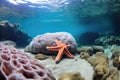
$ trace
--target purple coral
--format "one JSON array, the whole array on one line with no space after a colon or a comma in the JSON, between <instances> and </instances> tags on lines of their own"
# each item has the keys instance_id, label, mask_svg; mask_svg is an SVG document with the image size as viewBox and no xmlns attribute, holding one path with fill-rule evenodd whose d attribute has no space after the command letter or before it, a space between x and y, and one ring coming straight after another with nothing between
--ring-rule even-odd
<instances>
[{"instance_id":1,"label":"purple coral","mask_svg":"<svg viewBox=\"0 0 120 80\"><path fill-rule=\"evenodd\" d=\"M52 75L50 71L40 64L34 59L33 59L29 56L27 55L23 52L15 48L10 46L6 46L2 44L0 44L0 80L55 80L55 79Z\"/></svg>"}]
</instances>

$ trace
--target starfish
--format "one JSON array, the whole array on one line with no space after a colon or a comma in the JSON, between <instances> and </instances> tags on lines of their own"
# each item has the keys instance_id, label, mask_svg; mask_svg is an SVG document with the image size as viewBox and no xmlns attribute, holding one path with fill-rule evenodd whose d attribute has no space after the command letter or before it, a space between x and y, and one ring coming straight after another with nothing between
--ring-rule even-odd
<instances>
[{"instance_id":1,"label":"starfish","mask_svg":"<svg viewBox=\"0 0 120 80\"><path fill-rule=\"evenodd\" d=\"M68 56L68 57L73 58L75 57L69 52L68 47L71 45L66 45L66 44L59 42L61 41L55 40L55 43L58 45L54 46L47 46L46 48L49 50L54 51L58 51L57 57L55 58L55 62L58 63L61 59L64 53Z\"/></svg>"}]
</instances>

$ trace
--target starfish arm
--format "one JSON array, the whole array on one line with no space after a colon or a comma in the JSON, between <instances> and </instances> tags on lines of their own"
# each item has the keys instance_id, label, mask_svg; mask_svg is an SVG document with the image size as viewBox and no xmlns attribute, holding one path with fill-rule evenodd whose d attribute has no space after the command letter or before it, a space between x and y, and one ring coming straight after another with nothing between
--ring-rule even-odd
<instances>
[{"instance_id":1,"label":"starfish arm","mask_svg":"<svg viewBox=\"0 0 120 80\"><path fill-rule=\"evenodd\" d=\"M55 57L55 62L59 62L62 57L64 53L63 54L64 48L64 47L60 49L58 53L56 59Z\"/></svg>"},{"instance_id":2,"label":"starfish arm","mask_svg":"<svg viewBox=\"0 0 120 80\"><path fill-rule=\"evenodd\" d=\"M67 48L66 47L64 51L68 57L73 58L74 58L74 55L71 54Z\"/></svg>"},{"instance_id":3,"label":"starfish arm","mask_svg":"<svg viewBox=\"0 0 120 80\"><path fill-rule=\"evenodd\" d=\"M57 45L61 45L62 43L56 39L55 42Z\"/></svg>"},{"instance_id":4,"label":"starfish arm","mask_svg":"<svg viewBox=\"0 0 120 80\"><path fill-rule=\"evenodd\" d=\"M46 49L53 51L57 51L63 46L61 45L57 46L46 46Z\"/></svg>"}]
</instances>

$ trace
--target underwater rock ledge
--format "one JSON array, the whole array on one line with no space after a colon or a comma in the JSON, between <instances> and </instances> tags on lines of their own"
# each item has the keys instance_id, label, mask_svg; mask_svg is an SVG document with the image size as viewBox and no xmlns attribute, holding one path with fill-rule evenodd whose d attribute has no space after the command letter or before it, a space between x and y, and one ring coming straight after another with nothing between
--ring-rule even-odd
<instances>
[{"instance_id":1,"label":"underwater rock ledge","mask_svg":"<svg viewBox=\"0 0 120 80\"><path fill-rule=\"evenodd\" d=\"M16 43L18 47L23 47L27 45L27 43L28 45L31 39L26 33L20 30L18 30L19 24L12 24L5 20L4 21L0 21L0 41L10 40Z\"/></svg>"}]
</instances>

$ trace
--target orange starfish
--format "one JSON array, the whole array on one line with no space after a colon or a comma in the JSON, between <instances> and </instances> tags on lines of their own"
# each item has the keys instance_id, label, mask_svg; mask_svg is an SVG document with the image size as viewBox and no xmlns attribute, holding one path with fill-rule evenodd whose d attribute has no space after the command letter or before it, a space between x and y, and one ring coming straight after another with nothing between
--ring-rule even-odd
<instances>
[{"instance_id":1,"label":"orange starfish","mask_svg":"<svg viewBox=\"0 0 120 80\"><path fill-rule=\"evenodd\" d=\"M69 52L68 47L69 46L71 45L66 45L66 44L59 42L61 41L55 40L55 43L58 45L56 46L47 46L46 48L49 50L54 51L58 51L57 57L55 59L56 64L58 62L59 62L63 55L65 53L68 57L73 58L75 57Z\"/></svg>"}]
</instances>

